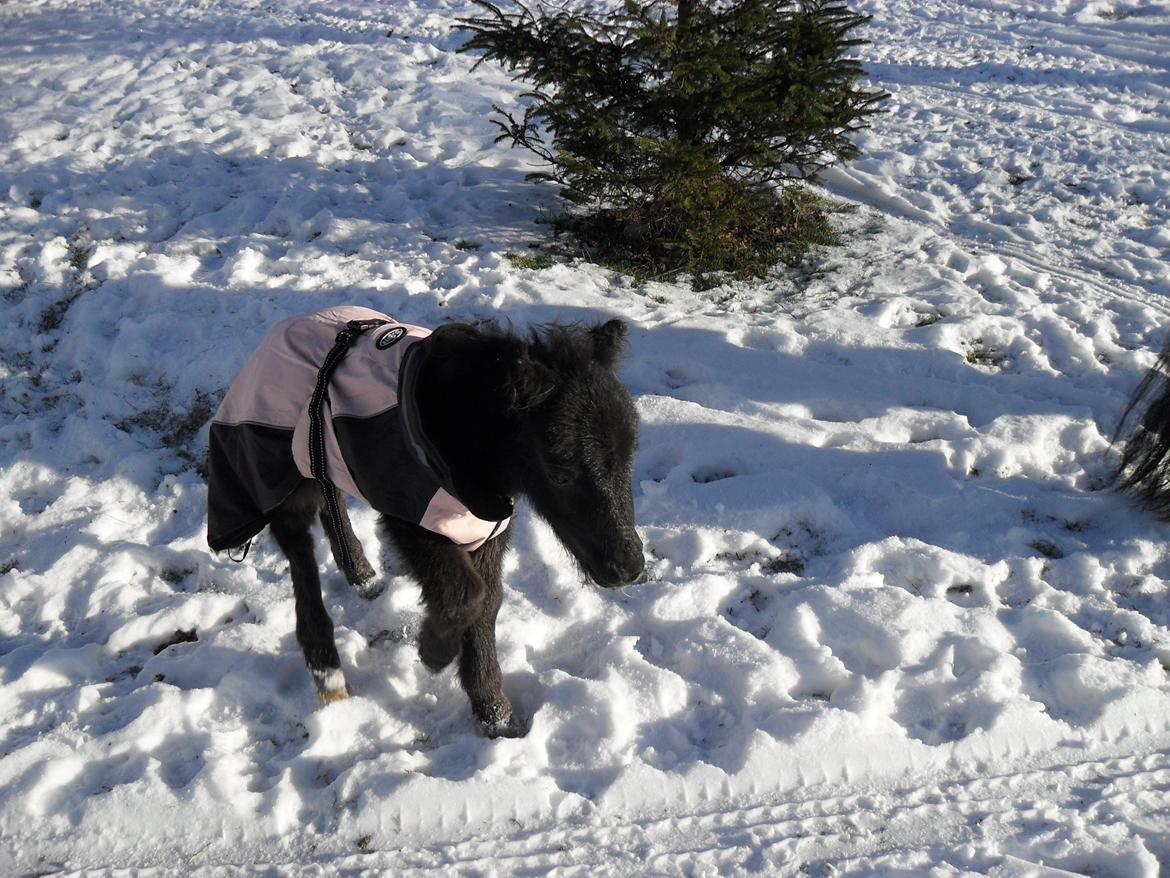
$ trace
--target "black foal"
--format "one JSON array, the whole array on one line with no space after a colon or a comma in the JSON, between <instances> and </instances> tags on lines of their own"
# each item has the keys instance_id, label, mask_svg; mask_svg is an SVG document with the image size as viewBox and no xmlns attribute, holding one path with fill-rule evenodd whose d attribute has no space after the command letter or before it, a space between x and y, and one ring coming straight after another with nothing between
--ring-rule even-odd
<instances>
[{"instance_id":1,"label":"black foal","mask_svg":"<svg viewBox=\"0 0 1170 878\"><path fill-rule=\"evenodd\" d=\"M491 736L522 734L523 727L502 691L494 629L503 594L502 565L514 500L525 496L592 579L607 588L633 582L643 571L642 544L633 525L632 461L637 439L637 418L628 392L615 375L627 329L618 319L590 327L550 325L523 337L498 329L451 324L430 333L365 309L341 308L289 320L272 330L231 388L212 425L209 490L209 545L218 550L241 544L267 525L289 562L295 597L297 638L321 698L329 702L349 695L321 590L310 528L317 517L323 522L338 566L361 595L376 597L375 574L352 530L338 485L381 511L381 529L421 588L426 615L417 640L420 658L436 672L459 658L459 676L481 728Z\"/></svg>"}]
</instances>

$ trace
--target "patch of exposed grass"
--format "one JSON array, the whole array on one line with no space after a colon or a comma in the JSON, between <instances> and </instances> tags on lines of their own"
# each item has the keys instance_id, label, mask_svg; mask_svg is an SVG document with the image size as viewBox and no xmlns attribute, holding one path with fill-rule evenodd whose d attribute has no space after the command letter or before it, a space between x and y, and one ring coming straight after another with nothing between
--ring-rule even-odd
<instances>
[{"instance_id":1,"label":"patch of exposed grass","mask_svg":"<svg viewBox=\"0 0 1170 878\"><path fill-rule=\"evenodd\" d=\"M131 433L145 428L158 434L162 445L171 450L182 460L194 466L197 472L206 477L205 464L201 455L197 455L193 449L196 437L215 411L216 403L211 394L198 392L187 410L176 413L167 403L160 403L133 416L119 421L115 425L120 429Z\"/></svg>"},{"instance_id":2,"label":"patch of exposed grass","mask_svg":"<svg viewBox=\"0 0 1170 878\"><path fill-rule=\"evenodd\" d=\"M761 564L761 568L767 573L774 574L785 573L803 577L806 567L806 561L797 554L787 554L769 560Z\"/></svg>"},{"instance_id":3,"label":"patch of exposed grass","mask_svg":"<svg viewBox=\"0 0 1170 878\"><path fill-rule=\"evenodd\" d=\"M535 255L528 255L517 253L513 251L509 251L504 254L509 261L515 266L522 269L543 270L552 267L557 261L553 255L546 253L542 253Z\"/></svg>"},{"instance_id":4,"label":"patch of exposed grass","mask_svg":"<svg viewBox=\"0 0 1170 878\"><path fill-rule=\"evenodd\" d=\"M970 345L966 354L966 360L970 365L993 369L1001 369L1006 365L1008 358L1006 354L1001 351L999 347L992 345L985 345L981 339L975 339Z\"/></svg>"}]
</instances>

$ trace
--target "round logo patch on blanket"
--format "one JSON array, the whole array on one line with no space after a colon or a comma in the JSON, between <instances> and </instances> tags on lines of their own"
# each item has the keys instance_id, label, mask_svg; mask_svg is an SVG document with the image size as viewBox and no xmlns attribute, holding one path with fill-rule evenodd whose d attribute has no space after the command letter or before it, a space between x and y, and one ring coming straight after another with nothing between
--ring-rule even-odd
<instances>
[{"instance_id":1,"label":"round logo patch on blanket","mask_svg":"<svg viewBox=\"0 0 1170 878\"><path fill-rule=\"evenodd\" d=\"M376 342L376 347L381 350L389 349L392 346L408 333L406 328L399 326L391 329L383 334Z\"/></svg>"}]
</instances>

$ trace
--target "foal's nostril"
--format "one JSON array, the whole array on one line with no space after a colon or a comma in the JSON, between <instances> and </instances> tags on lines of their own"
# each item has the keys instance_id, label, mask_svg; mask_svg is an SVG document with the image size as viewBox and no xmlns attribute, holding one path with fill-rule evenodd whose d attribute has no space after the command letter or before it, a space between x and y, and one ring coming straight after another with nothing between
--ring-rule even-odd
<instances>
[{"instance_id":1,"label":"foal's nostril","mask_svg":"<svg viewBox=\"0 0 1170 878\"><path fill-rule=\"evenodd\" d=\"M640 552L636 555L631 554L619 559L614 559L605 564L604 575L597 577L597 581L606 587L618 587L629 584L639 578L644 570L644 560Z\"/></svg>"},{"instance_id":2,"label":"foal's nostril","mask_svg":"<svg viewBox=\"0 0 1170 878\"><path fill-rule=\"evenodd\" d=\"M623 583L631 583L643 573L645 565L641 542L639 540L636 545L632 545L627 548L626 555L620 571Z\"/></svg>"},{"instance_id":3,"label":"foal's nostril","mask_svg":"<svg viewBox=\"0 0 1170 878\"><path fill-rule=\"evenodd\" d=\"M645 569L645 564L640 558L638 563L629 567L625 572L623 581L627 584L640 580Z\"/></svg>"},{"instance_id":4,"label":"foal's nostril","mask_svg":"<svg viewBox=\"0 0 1170 878\"><path fill-rule=\"evenodd\" d=\"M630 584L641 577L645 568L642 542L633 528L624 529L622 542L610 545L609 550L599 566L594 566L592 576L597 583L605 587L612 588Z\"/></svg>"}]
</instances>

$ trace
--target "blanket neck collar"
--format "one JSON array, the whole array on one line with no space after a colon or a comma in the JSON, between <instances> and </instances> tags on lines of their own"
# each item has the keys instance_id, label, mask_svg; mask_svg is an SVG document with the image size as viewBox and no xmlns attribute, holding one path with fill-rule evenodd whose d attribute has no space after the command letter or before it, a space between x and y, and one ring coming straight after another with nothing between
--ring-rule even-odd
<instances>
[{"instance_id":1,"label":"blanket neck collar","mask_svg":"<svg viewBox=\"0 0 1170 878\"><path fill-rule=\"evenodd\" d=\"M478 518L489 521L502 521L512 515L514 502L511 498L501 497L493 509L476 508L464 498L456 487L454 475L449 464L425 429L418 401L418 391L419 381L429 355L428 339L422 339L410 345L404 356L399 377L398 398L408 441L419 463L430 472L445 491L465 506Z\"/></svg>"}]
</instances>

